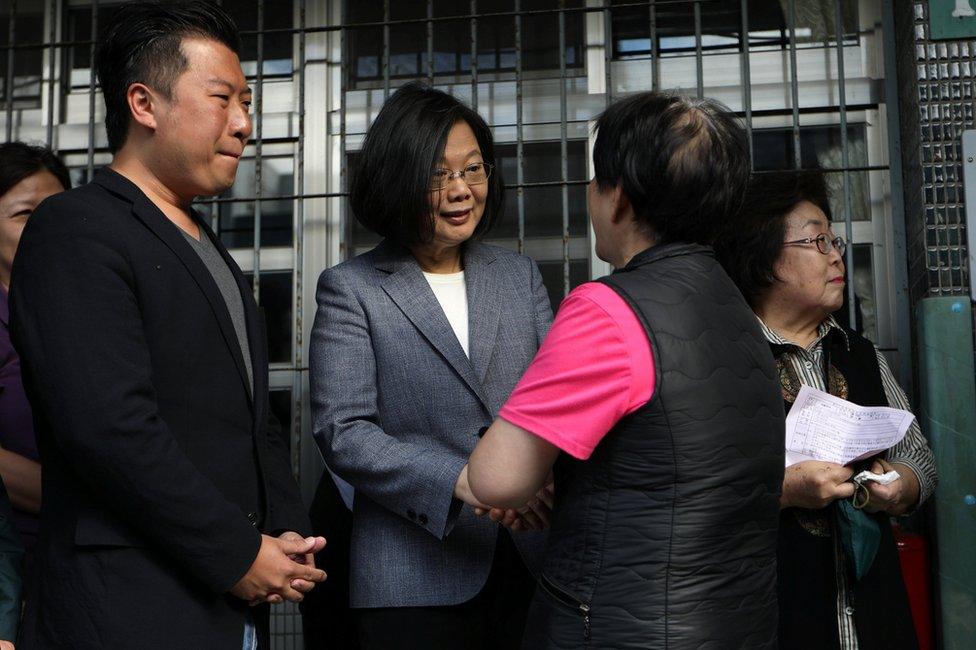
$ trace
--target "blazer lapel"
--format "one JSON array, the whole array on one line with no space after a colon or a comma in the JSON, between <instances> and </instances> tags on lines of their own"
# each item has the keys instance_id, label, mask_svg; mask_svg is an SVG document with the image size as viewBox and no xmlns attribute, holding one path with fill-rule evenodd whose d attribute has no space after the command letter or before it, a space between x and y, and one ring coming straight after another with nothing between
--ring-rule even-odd
<instances>
[{"instance_id":1,"label":"blazer lapel","mask_svg":"<svg viewBox=\"0 0 976 650\"><path fill-rule=\"evenodd\" d=\"M479 242L470 242L465 252L464 261L468 301L469 333L469 344L470 358L480 385L483 383L493 354L502 306L498 287L494 277L492 264L496 258L491 249Z\"/></svg>"},{"instance_id":2,"label":"blazer lapel","mask_svg":"<svg viewBox=\"0 0 976 650\"><path fill-rule=\"evenodd\" d=\"M376 267L390 273L382 282L382 287L402 312L441 355L475 394L486 408L491 410L472 365L460 345L441 307L417 264L406 250L400 249L391 243L383 242L377 250Z\"/></svg>"},{"instance_id":3,"label":"blazer lapel","mask_svg":"<svg viewBox=\"0 0 976 650\"><path fill-rule=\"evenodd\" d=\"M133 207L133 214L141 221L173 252L187 270L207 299L210 305L224 339L233 357L246 391L248 387L248 381L241 349L225 302L210 272L192 249L178 229L145 195L135 184L111 169L105 168L95 177L95 181L110 191L130 201ZM208 237L206 228L201 228L201 233ZM257 384L254 388L257 395Z\"/></svg>"}]
</instances>

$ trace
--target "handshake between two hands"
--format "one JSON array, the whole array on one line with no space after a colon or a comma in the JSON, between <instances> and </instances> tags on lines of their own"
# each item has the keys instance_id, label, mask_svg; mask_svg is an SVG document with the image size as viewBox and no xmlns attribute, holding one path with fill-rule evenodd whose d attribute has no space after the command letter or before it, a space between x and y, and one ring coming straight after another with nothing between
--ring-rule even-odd
<instances>
[{"instance_id":1,"label":"handshake between two hands","mask_svg":"<svg viewBox=\"0 0 976 650\"><path fill-rule=\"evenodd\" d=\"M550 525L554 499L554 484L551 472L542 488L524 505L518 508L496 508L482 503L473 495L468 482L468 466L464 465L455 485L454 496L463 502L473 507L477 516L483 516L488 515L490 519L514 531L539 531L547 529Z\"/></svg>"},{"instance_id":2,"label":"handshake between two hands","mask_svg":"<svg viewBox=\"0 0 976 650\"><path fill-rule=\"evenodd\" d=\"M261 545L256 558L247 572L231 589L230 593L254 606L264 603L278 604L286 600L298 603L317 583L326 580L326 573L315 567L314 554L323 549L327 541L322 537L304 537L294 532L286 532L277 537L261 534Z\"/></svg>"},{"instance_id":3,"label":"handshake between two hands","mask_svg":"<svg viewBox=\"0 0 976 650\"><path fill-rule=\"evenodd\" d=\"M490 519L514 531L522 531L527 530L540 531L549 528L553 506L554 490L554 484L550 483L544 487L525 505L520 508L512 509L493 508L486 506L474 506L476 516L488 515Z\"/></svg>"}]
</instances>

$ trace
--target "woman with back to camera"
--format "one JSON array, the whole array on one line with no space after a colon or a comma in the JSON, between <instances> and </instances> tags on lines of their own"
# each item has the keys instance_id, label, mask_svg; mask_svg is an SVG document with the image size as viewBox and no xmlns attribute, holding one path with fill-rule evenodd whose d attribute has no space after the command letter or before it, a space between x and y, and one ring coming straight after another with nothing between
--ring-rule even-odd
<instances>
[{"instance_id":1,"label":"woman with back to camera","mask_svg":"<svg viewBox=\"0 0 976 650\"><path fill-rule=\"evenodd\" d=\"M788 466L784 477L778 553L779 639L782 648L893 650L918 647L889 518L912 511L931 495L938 481L934 459L916 420L902 441L877 457L851 467L811 460ZM740 219L717 244L718 256L753 308L776 359L784 403L788 412L801 386L809 386L864 406L887 406L911 410L884 357L870 341L838 322L832 314L843 305L845 288L844 240L833 232L827 188L821 171L757 173L750 183ZM850 477L864 468L880 474L895 469L901 478L886 486L870 481L856 491ZM880 539L874 551L856 544L844 530L854 527Z\"/></svg>"},{"instance_id":2,"label":"woman with back to camera","mask_svg":"<svg viewBox=\"0 0 976 650\"><path fill-rule=\"evenodd\" d=\"M716 260L710 245L724 224L735 218L750 171L746 133L729 110L714 101L640 92L609 106L596 122L594 177L587 190L588 212L596 238L596 255L615 266L614 274L576 288L562 304L542 348L468 461L471 489L478 502L505 507L522 506L555 471L556 498L540 582L530 613L524 646L527 650L592 648L629 649L776 648L775 558L779 492L783 474L783 414L772 358L752 311Z\"/></svg>"},{"instance_id":3,"label":"woman with back to camera","mask_svg":"<svg viewBox=\"0 0 976 650\"><path fill-rule=\"evenodd\" d=\"M487 517L476 517L465 470L467 457L537 350L551 322L551 310L539 270L531 259L479 241L500 211L502 192L490 130L479 114L442 92L413 82L394 93L379 112L364 141L349 195L352 212L362 225L385 238L375 249L322 272L318 286L318 310L312 334L310 359L314 433L328 468L355 488L351 550L350 596L363 648L510 648L518 646L534 584L528 568L544 543L540 533L526 532L514 536ZM530 511L515 526L540 527L540 518Z\"/></svg>"}]
</instances>

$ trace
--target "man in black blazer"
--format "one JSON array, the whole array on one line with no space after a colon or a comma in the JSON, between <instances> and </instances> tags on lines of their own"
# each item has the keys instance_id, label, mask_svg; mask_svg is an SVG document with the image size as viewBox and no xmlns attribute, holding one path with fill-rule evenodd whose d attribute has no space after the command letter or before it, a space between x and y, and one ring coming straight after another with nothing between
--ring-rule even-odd
<instances>
[{"instance_id":1,"label":"man in black blazer","mask_svg":"<svg viewBox=\"0 0 976 650\"><path fill-rule=\"evenodd\" d=\"M29 590L21 648L122 648L250 649L267 646L267 602L296 601L325 574L310 564L311 554L323 548L324 538L303 537L309 528L281 435L269 426L266 342L262 320L243 275L209 227L189 208L194 197L219 194L232 184L251 128L248 110L251 95L238 59L239 39L231 19L218 7L202 2L176 5L133 3L122 6L101 37L96 64L106 103L106 128L114 162L90 184L43 202L26 226L12 274L11 327L34 412L43 465L44 501L34 580Z\"/></svg>"}]
</instances>

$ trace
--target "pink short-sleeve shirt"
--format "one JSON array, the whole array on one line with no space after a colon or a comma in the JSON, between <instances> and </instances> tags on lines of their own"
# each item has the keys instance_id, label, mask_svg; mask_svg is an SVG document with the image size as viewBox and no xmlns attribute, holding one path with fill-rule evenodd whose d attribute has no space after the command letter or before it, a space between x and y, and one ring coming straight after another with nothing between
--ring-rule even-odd
<instances>
[{"instance_id":1,"label":"pink short-sleeve shirt","mask_svg":"<svg viewBox=\"0 0 976 650\"><path fill-rule=\"evenodd\" d=\"M552 327L534 359L500 412L501 418L544 439L576 458L587 459L602 439L620 419L646 404L654 391L654 366L650 344L645 329L629 305L610 287L597 282L580 285L568 295L561 305Z\"/></svg>"}]
</instances>

